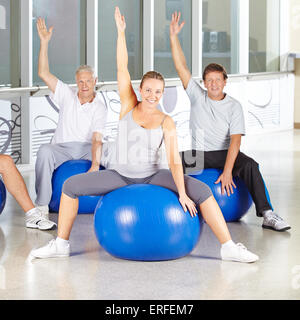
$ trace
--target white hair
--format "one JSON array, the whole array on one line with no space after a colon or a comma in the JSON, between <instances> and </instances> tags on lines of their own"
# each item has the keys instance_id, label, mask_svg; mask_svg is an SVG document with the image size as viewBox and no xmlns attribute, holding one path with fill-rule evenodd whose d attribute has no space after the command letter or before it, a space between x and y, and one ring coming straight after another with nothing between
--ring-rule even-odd
<instances>
[{"instance_id":1,"label":"white hair","mask_svg":"<svg viewBox=\"0 0 300 320\"><path fill-rule=\"evenodd\" d=\"M81 67L80 65L76 71L75 75L77 76L79 73L84 72L88 72L92 74L93 78L97 78L96 77L95 73L94 68L90 67L92 66L86 65L81 65Z\"/></svg>"}]
</instances>

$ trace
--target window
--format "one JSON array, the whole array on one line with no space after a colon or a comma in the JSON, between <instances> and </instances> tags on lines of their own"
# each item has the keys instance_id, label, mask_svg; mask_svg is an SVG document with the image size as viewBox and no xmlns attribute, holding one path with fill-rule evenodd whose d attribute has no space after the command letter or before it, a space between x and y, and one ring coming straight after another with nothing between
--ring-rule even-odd
<instances>
[{"instance_id":1,"label":"window","mask_svg":"<svg viewBox=\"0 0 300 320\"><path fill-rule=\"evenodd\" d=\"M239 60L243 62L243 72L247 72L249 56L249 73L280 71L280 0L249 0L249 11L247 3L243 12L249 19L249 34L248 33L248 21L245 29L238 25L241 1L237 0L202 0L202 69L211 62L223 64L229 74L239 74ZM49 61L50 71L60 79L67 83L75 83L75 72L78 66L86 63L86 56L89 51L86 45L86 13L87 0L31 0L33 9L33 37L32 41L33 55L33 85L44 85L42 81L38 76L38 59L40 43L36 28L36 19L40 16L46 19L47 27L54 25L54 31L49 47ZM129 69L132 80L141 79L143 72L143 29L147 31L148 25L143 25L143 3L148 3L141 0L118 0L112 1L98 0L98 62L98 75L100 81L116 81L116 29L114 19L114 6L119 6L126 19L127 25L126 34L129 59ZM173 11L181 11L185 25L179 36L180 41L190 70L192 73L192 31L197 34L198 30L192 30L192 0L154 0L154 55L153 68L161 73L167 78L178 78L172 59L169 36L169 26ZM20 57L24 58L24 53L20 52L21 47L17 38L22 37L22 30L17 30L20 26L20 17L26 13L18 11L18 2L6 0L0 0L0 41L1 45L0 56L0 86L19 86L21 76ZM239 39L246 39L249 35L249 46L243 51L243 42L239 43ZM194 61L201 60L201 55L197 54Z\"/></svg>"},{"instance_id":2,"label":"window","mask_svg":"<svg viewBox=\"0 0 300 320\"><path fill-rule=\"evenodd\" d=\"M249 44L249 73L262 72L272 72L280 70L280 26L280 0L274 0L270 1L266 0L250 0L249 5L249 37L250 35Z\"/></svg>"},{"instance_id":3,"label":"window","mask_svg":"<svg viewBox=\"0 0 300 320\"><path fill-rule=\"evenodd\" d=\"M236 31L238 27L236 20L236 15L232 17L234 2L230 0L203 0L202 5L202 52L203 50L202 63L203 69L210 63L218 63L224 66L228 73L238 73L238 51L237 38L238 36Z\"/></svg>"},{"instance_id":4,"label":"window","mask_svg":"<svg viewBox=\"0 0 300 320\"><path fill-rule=\"evenodd\" d=\"M192 52L192 23L191 25L192 7L191 0L155 0L154 3L154 69L163 74L167 78L177 78L178 76L173 63L170 46L169 31L169 27L173 12L177 11L181 11L181 21L185 21L184 27L179 35L179 39L184 52L187 64L191 72Z\"/></svg>"},{"instance_id":5,"label":"window","mask_svg":"<svg viewBox=\"0 0 300 320\"><path fill-rule=\"evenodd\" d=\"M142 64L142 25L141 0L117 0L115 1L99 0L99 32L98 36L99 40L99 65L98 76L100 81L117 81L116 56L117 30L115 25L114 14L115 6L119 6L121 13L125 16L126 22L126 35L128 55L128 67L132 80L141 79L143 71Z\"/></svg>"},{"instance_id":6,"label":"window","mask_svg":"<svg viewBox=\"0 0 300 320\"><path fill-rule=\"evenodd\" d=\"M10 0L0 0L0 44L1 42L0 59L1 62L0 67L0 86L8 86L10 83Z\"/></svg>"},{"instance_id":7,"label":"window","mask_svg":"<svg viewBox=\"0 0 300 320\"><path fill-rule=\"evenodd\" d=\"M43 84L41 80L38 76L38 57L40 45L40 41L37 33L36 24L36 20L39 16L45 18L48 28L53 25L54 29L53 34L49 46L49 62L50 72L66 83L75 83L75 72L78 66L84 63L81 51L81 45L85 45L84 41L81 37L81 28L85 28L85 19L81 15L81 8L86 2L82 0L45 0L41 1L37 0L33 0L33 84Z\"/></svg>"}]
</instances>

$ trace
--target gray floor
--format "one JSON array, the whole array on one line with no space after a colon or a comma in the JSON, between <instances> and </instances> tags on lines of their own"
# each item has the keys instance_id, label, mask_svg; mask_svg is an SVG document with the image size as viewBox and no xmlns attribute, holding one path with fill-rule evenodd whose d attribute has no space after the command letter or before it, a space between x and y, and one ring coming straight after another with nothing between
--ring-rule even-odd
<instances>
[{"instance_id":1,"label":"gray floor","mask_svg":"<svg viewBox=\"0 0 300 320\"><path fill-rule=\"evenodd\" d=\"M300 138L300 130L263 135L255 135L244 138L242 149L259 162L270 193L272 202L278 213L288 220L292 227L291 232L279 233L261 228L262 220L256 217L254 208L238 223L228 223L232 236L235 241L244 243L247 247L260 256L260 261L254 264L243 264L231 262L221 262L219 252L220 246L209 228L205 225L199 242L195 250L188 256L179 260L164 262L135 262L116 259L104 251L99 245L94 235L92 215L79 215L71 235L72 257L63 259L29 260L28 255L31 249L44 244L56 235L56 231L44 232L24 228L24 217L21 210L12 198L8 196L7 204L0 218L0 299L156 299L287 299L300 299ZM23 174L31 195L34 199L34 172ZM57 221L57 215L52 213L51 218Z\"/></svg>"}]
</instances>

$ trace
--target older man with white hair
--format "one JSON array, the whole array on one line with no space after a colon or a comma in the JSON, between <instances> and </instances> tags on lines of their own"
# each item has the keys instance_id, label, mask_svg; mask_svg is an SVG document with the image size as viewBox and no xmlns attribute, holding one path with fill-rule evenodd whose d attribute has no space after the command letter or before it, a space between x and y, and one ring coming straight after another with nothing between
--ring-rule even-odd
<instances>
[{"instance_id":1,"label":"older man with white hair","mask_svg":"<svg viewBox=\"0 0 300 320\"><path fill-rule=\"evenodd\" d=\"M87 159L93 161L89 171L94 171L99 170L102 147L102 138L104 134L107 114L106 108L95 92L95 87L97 80L94 74L94 70L89 66L81 66L77 69L76 74L77 91L73 91L69 86L58 79L49 71L48 54L48 45L52 35L53 27L47 28L44 19L40 18L37 21L37 28L40 39L40 49L38 67L38 72L39 76L46 84L51 91L51 97L60 108L59 117L57 128L50 144L45 144L41 146L37 154L36 167L36 189L37 197L35 203L46 217L48 214L48 205L51 199L52 191L51 182L53 171L64 162L73 159Z\"/></svg>"}]
</instances>

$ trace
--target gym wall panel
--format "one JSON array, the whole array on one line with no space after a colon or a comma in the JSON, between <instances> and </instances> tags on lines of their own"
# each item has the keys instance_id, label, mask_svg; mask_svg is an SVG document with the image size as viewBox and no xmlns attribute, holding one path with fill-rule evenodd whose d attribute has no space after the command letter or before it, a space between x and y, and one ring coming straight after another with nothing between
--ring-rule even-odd
<instances>
[{"instance_id":1,"label":"gym wall panel","mask_svg":"<svg viewBox=\"0 0 300 320\"><path fill-rule=\"evenodd\" d=\"M294 104L294 83L295 79L294 74L279 74L279 75L269 79L250 80L246 78L230 78L224 91L239 101L243 107L246 125L246 134L253 134L292 129L294 120L293 116ZM31 97L30 100L31 119L33 119L32 135L32 155L34 160L39 147L43 144L50 142L58 122L59 108L47 95L43 97ZM182 86L166 87L164 96L159 106L161 110L171 116L176 124L179 148L181 151L189 149L191 144L191 136L189 128L190 102ZM21 148L21 127L20 98L9 101L5 100L0 100L0 142L1 152L12 155L16 162L20 164ZM118 121L120 109L120 99L117 91L99 91L98 94L108 109L108 115L106 127L107 140L112 140L116 138L118 127Z\"/></svg>"},{"instance_id":2,"label":"gym wall panel","mask_svg":"<svg viewBox=\"0 0 300 320\"><path fill-rule=\"evenodd\" d=\"M21 159L21 119L20 98L16 98L9 100L0 100L0 154L10 154L16 163L20 163Z\"/></svg>"}]
</instances>

